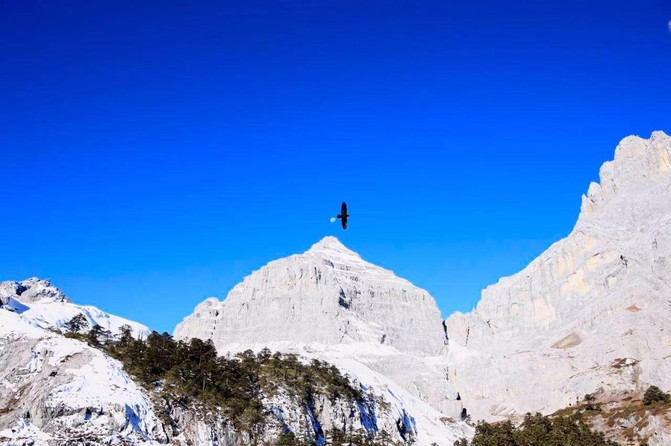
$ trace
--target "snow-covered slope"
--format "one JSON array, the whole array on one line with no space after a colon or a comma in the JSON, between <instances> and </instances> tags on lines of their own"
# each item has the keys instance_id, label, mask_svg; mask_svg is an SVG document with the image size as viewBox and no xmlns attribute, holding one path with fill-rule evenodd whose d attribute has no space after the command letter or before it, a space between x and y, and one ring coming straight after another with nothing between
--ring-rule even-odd
<instances>
[{"instance_id":1,"label":"snow-covered slope","mask_svg":"<svg viewBox=\"0 0 671 446\"><path fill-rule=\"evenodd\" d=\"M579 220L570 235L552 246L522 271L487 288L473 313L451 315L446 322L450 345L451 377L460 392L466 407L478 418L492 419L523 414L528 411L549 412L567 406L588 393L614 396L641 391L652 384L671 391L671 137L656 131L650 139L627 137L617 146L614 161L605 163L600 169L600 184L592 183L583 201Z\"/></svg>"},{"instance_id":2,"label":"snow-covered slope","mask_svg":"<svg viewBox=\"0 0 671 446\"><path fill-rule=\"evenodd\" d=\"M0 283L0 307L16 312L26 322L40 328L56 330L63 330L66 323L79 313L84 314L90 326L98 325L116 335L122 325L129 325L136 337L146 337L150 331L147 327L141 324L103 311L93 306L75 304L60 290L53 285L49 279L40 280L34 277L20 282L16 281L7 281Z\"/></svg>"},{"instance_id":3,"label":"snow-covered slope","mask_svg":"<svg viewBox=\"0 0 671 446\"><path fill-rule=\"evenodd\" d=\"M0 444L18 445L23 444L62 444L78 438L87 438L102 442L113 441L140 441L146 438L165 439L162 427L145 392L135 384L123 370L122 364L84 343L32 325L19 314L0 308Z\"/></svg>"},{"instance_id":4,"label":"snow-covered slope","mask_svg":"<svg viewBox=\"0 0 671 446\"><path fill-rule=\"evenodd\" d=\"M153 411L153 406L145 392L130 379L119 362L85 343L62 336L64 324L79 313L84 314L90 326L97 324L117 335L122 325L129 325L136 337L144 337L150 332L146 326L105 312L95 307L75 304L48 280L32 278L21 282L9 281L0 283L0 444L61 444L77 438L87 438L99 441L142 441L146 438L166 440L162 425Z\"/></svg>"},{"instance_id":5,"label":"snow-covered slope","mask_svg":"<svg viewBox=\"0 0 671 446\"><path fill-rule=\"evenodd\" d=\"M448 438L454 437L452 427L447 428L440 418L460 418L462 408L455 389L448 379L447 342L439 310L430 294L388 271L365 261L333 237L326 237L305 253L274 261L247 277L230 292L223 302L211 297L203 302L175 329L175 337L184 339L193 338L212 339L221 354L251 349L258 351L265 347L273 351L290 352L331 362L366 386L375 385L389 395L404 395L404 409L416 419L421 444L442 443Z\"/></svg>"},{"instance_id":6,"label":"snow-covered slope","mask_svg":"<svg viewBox=\"0 0 671 446\"><path fill-rule=\"evenodd\" d=\"M118 361L84 342L64 336L60 331L64 322L81 311L92 323L98 323L113 331L125 323L136 328L136 332L146 334L146 327L91 307L75 305L48 281L32 279L22 282L3 282L0 286L2 305L0 309L0 446L73 444L85 440L92 444L191 444L197 446L238 445L275 442L279 433L287 429L321 443L320 435L336 429L373 435L386 431L394 441L416 441L421 444L451 445L457 438L472 435L472 427L447 419L388 378L341 354L334 363L343 369L356 370L356 375L366 377L365 382L353 379L353 384L365 390L365 399L358 401L316 395L310 404L281 388L274 395L263 395L261 402L265 410L263 431L253 439L246 430L237 430L223 411L205 409L194 403L186 406L169 398L158 389L149 391L135 383ZM302 361L323 357L317 352L303 352Z\"/></svg>"}]
</instances>

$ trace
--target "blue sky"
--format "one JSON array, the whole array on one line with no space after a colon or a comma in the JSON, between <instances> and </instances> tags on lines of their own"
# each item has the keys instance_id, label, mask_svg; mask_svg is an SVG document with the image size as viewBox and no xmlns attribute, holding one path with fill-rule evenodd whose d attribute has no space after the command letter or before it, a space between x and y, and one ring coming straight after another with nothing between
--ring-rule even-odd
<instances>
[{"instance_id":1,"label":"blue sky","mask_svg":"<svg viewBox=\"0 0 671 446\"><path fill-rule=\"evenodd\" d=\"M433 293L444 315L473 308L483 287L517 271L573 228L582 196L621 138L632 133L648 137L653 130L671 131L671 3L666 0L509 2L396 1L92 2L7 1L0 3L0 134L2 219L0 223L0 280L48 276L77 302L95 305L168 332L206 296L221 297L246 275L272 259L303 251L325 235L335 235L365 258L395 271ZM353 215L346 233L328 220L346 199Z\"/></svg>"}]
</instances>

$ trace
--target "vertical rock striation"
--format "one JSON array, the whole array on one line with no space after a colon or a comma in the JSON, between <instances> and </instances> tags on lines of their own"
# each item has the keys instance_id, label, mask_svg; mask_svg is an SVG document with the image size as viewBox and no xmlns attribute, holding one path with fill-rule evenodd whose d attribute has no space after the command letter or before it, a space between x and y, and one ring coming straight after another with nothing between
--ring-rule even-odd
<instances>
[{"instance_id":1,"label":"vertical rock striation","mask_svg":"<svg viewBox=\"0 0 671 446\"><path fill-rule=\"evenodd\" d=\"M614 161L606 162L600 169L600 184L592 183L583 199L579 219L569 236L553 245L519 273L505 278L484 290L477 308L470 314L455 313L446 320L450 340L451 376L461 394L465 406L478 418L494 419L522 415L528 411L550 412L573 403L587 393L596 393L605 397L644 390L650 383L671 390L671 220L671 138L662 132L654 132L650 139L627 137L617 147Z\"/></svg>"},{"instance_id":2,"label":"vertical rock striation","mask_svg":"<svg viewBox=\"0 0 671 446\"><path fill-rule=\"evenodd\" d=\"M447 351L440 313L433 299L427 292L396 276L392 272L366 262L357 254L346 248L335 237L326 237L305 253L274 261L247 277L231 290L224 302L210 298L197 307L194 313L177 326L174 333L178 337L210 338L224 351L236 344L262 344L282 348L314 343L328 345L364 343L391 346L403 352L439 355Z\"/></svg>"},{"instance_id":3,"label":"vertical rock striation","mask_svg":"<svg viewBox=\"0 0 671 446\"><path fill-rule=\"evenodd\" d=\"M443 415L458 418L462 408L455 389L448 379L447 340L439 311L434 300L427 292L396 276L391 272L365 261L357 254L345 247L335 237L326 237L304 253L273 261L253 273L232 289L224 301L211 298L198 305L193 313L175 328L175 338L191 338L212 339L221 354L249 349L259 350L266 347L273 351L289 352L329 361L367 385L374 375L385 377L419 400L431 404L438 417Z\"/></svg>"}]
</instances>

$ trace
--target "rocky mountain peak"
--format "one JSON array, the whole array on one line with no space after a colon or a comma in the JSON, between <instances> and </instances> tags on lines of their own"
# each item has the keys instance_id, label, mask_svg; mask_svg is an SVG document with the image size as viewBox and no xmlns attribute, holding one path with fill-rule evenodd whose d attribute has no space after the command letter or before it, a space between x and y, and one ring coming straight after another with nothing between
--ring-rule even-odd
<instances>
[{"instance_id":1,"label":"rocky mountain peak","mask_svg":"<svg viewBox=\"0 0 671 446\"><path fill-rule=\"evenodd\" d=\"M345 256L360 259L360 255L351 250L339 241L339 239L333 236L326 236L318 242L312 245L312 246L305 254L317 255L323 257L340 257Z\"/></svg>"},{"instance_id":2,"label":"rocky mountain peak","mask_svg":"<svg viewBox=\"0 0 671 446\"><path fill-rule=\"evenodd\" d=\"M454 416L460 413L461 407L455 392L445 378L447 342L440 312L434 300L428 293L390 271L363 260L334 237L325 237L306 252L273 261L249 275L229 292L225 300L207 299L176 327L174 334L177 339L199 338L212 340L220 353L263 348L307 355L319 350L321 358L339 363L344 355L350 358L347 366L360 371L361 364L392 379L414 395L420 396L435 408Z\"/></svg>"},{"instance_id":3,"label":"rocky mountain peak","mask_svg":"<svg viewBox=\"0 0 671 446\"><path fill-rule=\"evenodd\" d=\"M58 288L53 285L50 279L40 279L34 277L23 281L8 281L0 282L0 309L3 313L8 312L15 312L23 322L39 328L53 330L63 330L68 321L78 314L83 314L90 326L98 325L116 334L122 325L129 325L136 337L146 337L150 332L146 326L124 318L107 313L93 306L87 306L75 304Z\"/></svg>"},{"instance_id":4,"label":"rocky mountain peak","mask_svg":"<svg viewBox=\"0 0 671 446\"><path fill-rule=\"evenodd\" d=\"M12 299L26 304L37 302L70 302L66 295L58 288L52 285L51 279L39 279L35 277L20 281L7 281L0 283L0 305L7 305Z\"/></svg>"},{"instance_id":5,"label":"rocky mountain peak","mask_svg":"<svg viewBox=\"0 0 671 446\"><path fill-rule=\"evenodd\" d=\"M671 307L668 300L671 295L671 138L662 132L656 132L648 139L631 136L623 139L616 148L614 159L603 164L600 170L600 184L592 183L583 201L580 217L573 231L565 238L555 243L520 272L486 288L475 311L468 314L454 314L446 321L455 382L465 403L476 417L498 418L538 411L550 412L573 403L577 395L596 392L606 395L641 392L648 385L670 388L671 364L667 357L671 339ZM515 368L510 367L511 358L515 358Z\"/></svg>"},{"instance_id":6,"label":"rocky mountain peak","mask_svg":"<svg viewBox=\"0 0 671 446\"><path fill-rule=\"evenodd\" d=\"M615 206L621 206L620 200L630 207L636 205L635 200L631 199L630 194L641 195L642 191L659 188L660 184L657 179L671 172L671 138L662 131L655 131L648 140L637 136L630 136L623 139L616 148L614 159L603 164L599 172L599 183L591 183L587 193L582 199L581 214L581 220L589 218L590 214L599 213L606 209L611 202L615 202Z\"/></svg>"},{"instance_id":7,"label":"rocky mountain peak","mask_svg":"<svg viewBox=\"0 0 671 446\"><path fill-rule=\"evenodd\" d=\"M350 250L344 245L340 241L337 237L333 236L326 236L312 246L307 252L316 252L332 250L340 252L347 252L355 254L354 252Z\"/></svg>"},{"instance_id":8,"label":"rocky mountain peak","mask_svg":"<svg viewBox=\"0 0 671 446\"><path fill-rule=\"evenodd\" d=\"M362 260L360 256L347 248L336 237L325 237L304 253L273 261L248 276L231 290L224 301L218 302L211 299L196 308L195 312L176 327L175 335L179 337L212 337L220 348L230 348L231 344L263 343L277 346L317 343L329 345L356 342L392 345L399 349L436 353L444 349L444 335L439 311L434 300L427 292L396 276L391 272Z\"/></svg>"}]
</instances>

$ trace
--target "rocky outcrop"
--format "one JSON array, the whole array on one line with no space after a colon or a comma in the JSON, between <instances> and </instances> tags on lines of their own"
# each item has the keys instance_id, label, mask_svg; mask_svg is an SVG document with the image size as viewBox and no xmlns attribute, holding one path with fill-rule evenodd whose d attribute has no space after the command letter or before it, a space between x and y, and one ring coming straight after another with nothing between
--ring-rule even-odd
<instances>
[{"instance_id":1,"label":"rocky outcrop","mask_svg":"<svg viewBox=\"0 0 671 446\"><path fill-rule=\"evenodd\" d=\"M11 305L11 301L20 301L24 303L45 302L70 302L68 298L57 288L53 286L50 279L45 279L32 278L22 281L6 281L0 283L0 303L3 305Z\"/></svg>"},{"instance_id":2,"label":"rocky outcrop","mask_svg":"<svg viewBox=\"0 0 671 446\"><path fill-rule=\"evenodd\" d=\"M451 315L446 322L450 342L451 378L458 388L465 405L476 418L493 419L519 416L528 411L550 412L573 403L588 393L613 396L643 391L650 383L671 390L671 204L671 137L656 131L650 139L627 137L617 146L614 161L605 163L600 170L600 184L592 183L583 199L578 223L568 237L556 243L519 273L501 280L483 291L481 300L472 313Z\"/></svg>"},{"instance_id":3,"label":"rocky outcrop","mask_svg":"<svg viewBox=\"0 0 671 446\"><path fill-rule=\"evenodd\" d=\"M49 279L32 278L22 281L6 281L0 283L0 308L18 313L22 320L34 326L55 331L64 331L65 324L75 316L81 313L86 319L89 327L98 325L113 334L117 334L122 325L129 325L135 337L146 337L150 331L147 327L134 321L108 313L90 305L79 305L74 303L59 289L53 285Z\"/></svg>"}]
</instances>

